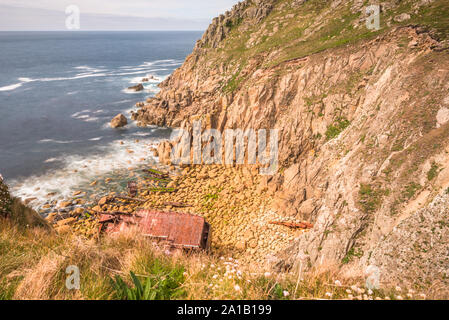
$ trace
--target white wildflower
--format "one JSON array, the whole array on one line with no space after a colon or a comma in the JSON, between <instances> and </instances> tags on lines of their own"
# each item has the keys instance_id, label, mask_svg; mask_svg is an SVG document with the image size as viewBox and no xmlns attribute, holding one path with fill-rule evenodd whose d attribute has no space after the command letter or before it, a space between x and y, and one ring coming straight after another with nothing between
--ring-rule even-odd
<instances>
[{"instance_id":1,"label":"white wildflower","mask_svg":"<svg viewBox=\"0 0 449 320\"><path fill-rule=\"evenodd\" d=\"M291 294L289 292L284 290L283 292L283 296L286 297L287 297Z\"/></svg>"},{"instance_id":2,"label":"white wildflower","mask_svg":"<svg viewBox=\"0 0 449 320\"><path fill-rule=\"evenodd\" d=\"M235 285L234 288L236 291L240 291L241 289L239 285Z\"/></svg>"},{"instance_id":3,"label":"white wildflower","mask_svg":"<svg viewBox=\"0 0 449 320\"><path fill-rule=\"evenodd\" d=\"M265 272L264 275L266 277L270 277L271 275L271 273L269 272Z\"/></svg>"},{"instance_id":4,"label":"white wildflower","mask_svg":"<svg viewBox=\"0 0 449 320\"><path fill-rule=\"evenodd\" d=\"M335 283L336 286L340 287L342 285L340 281L338 280L336 280Z\"/></svg>"},{"instance_id":5,"label":"white wildflower","mask_svg":"<svg viewBox=\"0 0 449 320\"><path fill-rule=\"evenodd\" d=\"M333 294L329 292L326 292L325 295L326 296L330 298L332 298Z\"/></svg>"}]
</instances>

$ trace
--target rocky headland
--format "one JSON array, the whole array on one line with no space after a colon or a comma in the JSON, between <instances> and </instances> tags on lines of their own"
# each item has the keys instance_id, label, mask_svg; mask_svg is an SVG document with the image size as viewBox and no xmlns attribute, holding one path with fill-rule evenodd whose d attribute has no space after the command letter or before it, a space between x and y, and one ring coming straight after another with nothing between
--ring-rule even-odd
<instances>
[{"instance_id":1,"label":"rocky headland","mask_svg":"<svg viewBox=\"0 0 449 320\"><path fill-rule=\"evenodd\" d=\"M161 164L156 168L130 168L126 179L136 182L137 192L134 196L118 192L96 195L80 190L64 201L49 203L45 210L46 221L61 235L78 235L88 239L98 239L98 215L112 211L127 215L139 208L186 212L203 215L213 227L211 256L231 255L248 265L257 266L284 276L299 273L296 290L302 273L321 267L364 281L374 273L380 283L372 286L369 296L359 287L342 289L340 281L336 282L345 297L373 298L372 289L401 285L418 288L433 287L441 298L447 296L449 285L448 235L449 167L449 91L447 3L442 0L382 1L379 29L368 29L365 1L265 0L245 0L215 19L181 67L160 84L161 91L153 98L137 104L138 109L131 117L140 126L159 126L192 130L193 122L200 120L205 129L279 129L278 168L272 176L259 175L260 165L172 165L169 154L174 142L164 141L154 152ZM111 127L122 127L128 122L122 114L111 122ZM312 228L291 228L300 222ZM114 182L113 178L104 178L104 186ZM281 290L280 297L291 293ZM91 181L92 189L99 181ZM333 293L321 292L331 298Z\"/></svg>"},{"instance_id":2,"label":"rocky headland","mask_svg":"<svg viewBox=\"0 0 449 320\"><path fill-rule=\"evenodd\" d=\"M439 212L441 222L447 220L445 201L449 184L447 133L449 129L447 113L449 109L448 82L448 25L441 22L448 5L441 1L386 1L381 4L380 27L374 30L367 28L364 1L242 1L231 10L215 19L184 64L160 85L161 91L156 97L148 100L132 117L140 126L151 125L175 127L191 130L193 121L202 119L203 129L279 129L279 170L271 179L276 182L271 201L273 212L285 218L291 217L314 224L314 228L291 241L289 248L276 255L276 266L286 269L296 266L333 265L352 274L364 274L368 267L377 268L386 282L423 283L430 280L447 284L449 263L447 255L443 254L448 224L430 219L423 212ZM244 195L249 202L252 195Z\"/></svg>"}]
</instances>

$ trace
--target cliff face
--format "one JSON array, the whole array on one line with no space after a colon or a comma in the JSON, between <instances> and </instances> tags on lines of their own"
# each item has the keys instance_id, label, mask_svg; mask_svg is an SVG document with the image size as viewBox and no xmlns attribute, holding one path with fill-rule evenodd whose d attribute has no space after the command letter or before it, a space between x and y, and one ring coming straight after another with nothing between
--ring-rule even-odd
<instances>
[{"instance_id":1,"label":"cliff face","mask_svg":"<svg viewBox=\"0 0 449 320\"><path fill-rule=\"evenodd\" d=\"M379 268L383 281L424 281L429 278L447 283L449 262L444 250L449 227L446 205L449 182L449 79L447 41L449 26L447 15L449 7L446 1L387 1L382 3L380 30L367 30L364 1L273 1L243 1L231 11L215 19L182 67L161 84L161 91L154 99L150 99L133 117L141 125L151 124L174 127L190 127L193 119L203 119L204 126L222 129L228 128L279 129L279 171L272 179L276 200L273 208L277 213L314 223L313 230L305 234L280 257L277 266L337 264L353 272L363 272L369 264Z\"/></svg>"}]
</instances>

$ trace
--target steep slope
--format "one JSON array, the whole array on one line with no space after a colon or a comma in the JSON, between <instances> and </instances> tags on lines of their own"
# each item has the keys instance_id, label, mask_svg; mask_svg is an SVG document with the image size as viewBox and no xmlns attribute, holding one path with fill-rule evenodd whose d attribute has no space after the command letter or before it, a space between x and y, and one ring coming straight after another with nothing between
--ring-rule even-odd
<instances>
[{"instance_id":1,"label":"steep slope","mask_svg":"<svg viewBox=\"0 0 449 320\"><path fill-rule=\"evenodd\" d=\"M288 269L300 264L305 267L320 264L338 265L360 274L370 265L378 268L383 282L425 282L429 279L448 284L449 261L444 249L448 232L446 201L446 190L449 186L449 83L448 56L449 4L443 0L407 1L386 1L382 3L379 31L366 28L366 1L276 1L262 0L241 2L231 11L215 19L182 67L161 84L161 91L154 99L150 99L133 117L141 125L153 124L174 127L190 127L193 119L204 119L205 126L221 129L230 128L279 128L279 171L271 180L276 199L272 209L280 214L312 222L315 226L311 232L306 233L278 259L276 266Z\"/></svg>"}]
</instances>

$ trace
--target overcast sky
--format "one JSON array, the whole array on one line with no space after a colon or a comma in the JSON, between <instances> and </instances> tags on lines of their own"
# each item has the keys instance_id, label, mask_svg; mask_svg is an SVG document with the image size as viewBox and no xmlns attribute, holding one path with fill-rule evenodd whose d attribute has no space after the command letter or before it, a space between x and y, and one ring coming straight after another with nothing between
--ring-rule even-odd
<instances>
[{"instance_id":1,"label":"overcast sky","mask_svg":"<svg viewBox=\"0 0 449 320\"><path fill-rule=\"evenodd\" d=\"M17 30L65 30L66 8L70 5L77 5L80 10L80 30L202 30L207 27L212 18L230 9L239 0L0 0L0 31Z\"/></svg>"}]
</instances>

